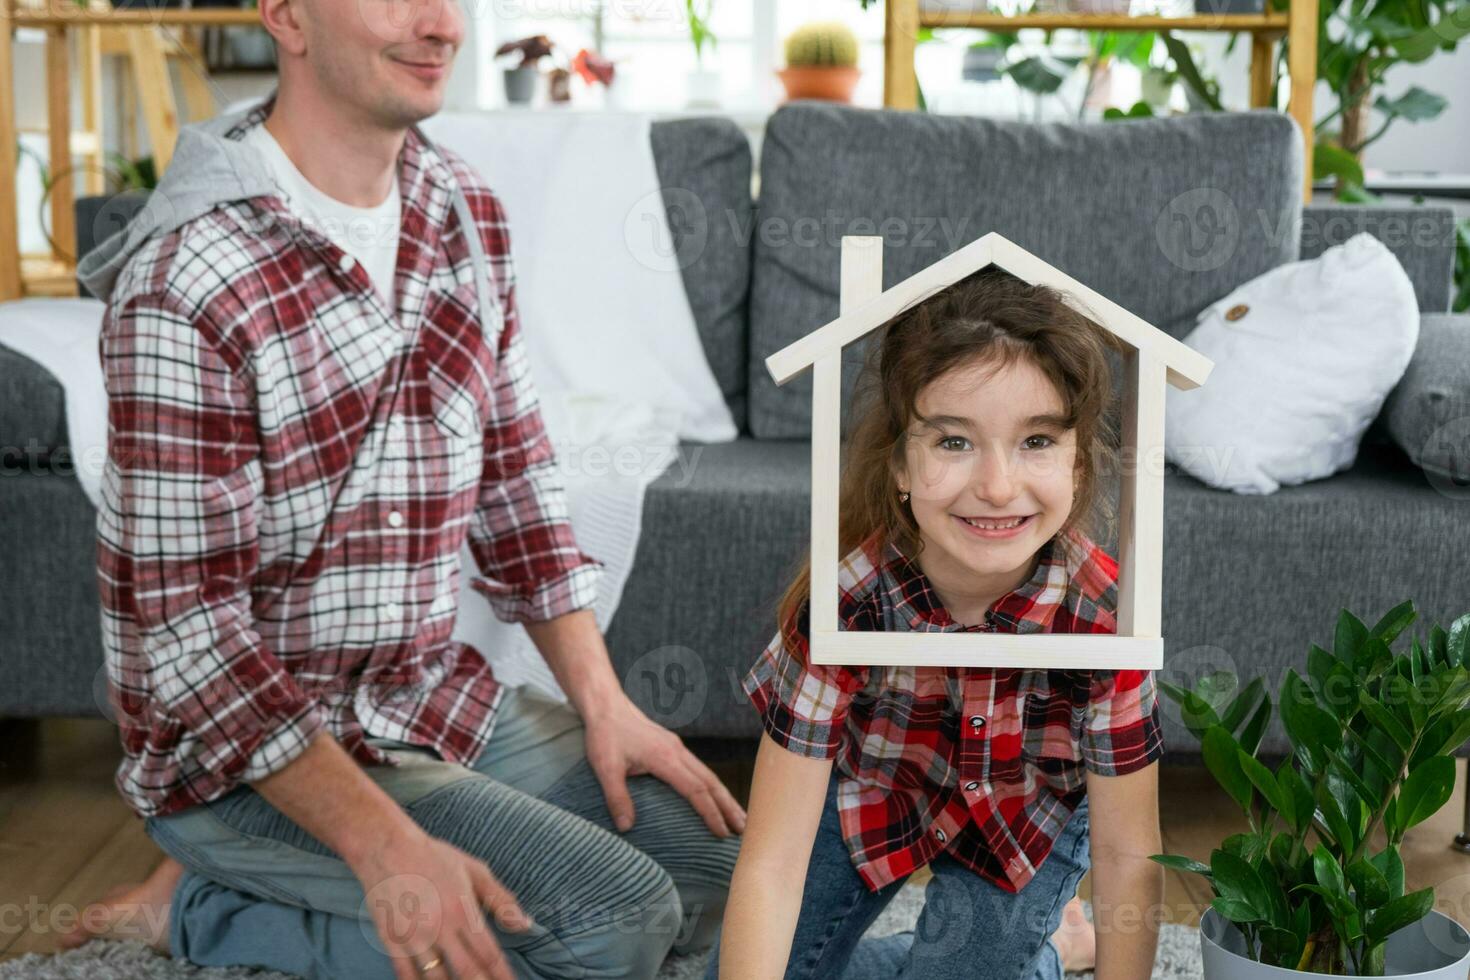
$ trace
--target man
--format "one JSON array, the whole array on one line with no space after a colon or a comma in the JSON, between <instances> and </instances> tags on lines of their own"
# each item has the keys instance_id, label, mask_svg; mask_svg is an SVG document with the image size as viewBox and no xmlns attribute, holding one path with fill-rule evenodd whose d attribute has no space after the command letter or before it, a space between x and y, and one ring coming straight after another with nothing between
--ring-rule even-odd
<instances>
[{"instance_id":1,"label":"man","mask_svg":"<svg viewBox=\"0 0 1470 980\"><path fill-rule=\"evenodd\" d=\"M457 155L430 144L414 124L436 112L466 24L455 0L259 0L262 22L278 44L280 83L270 100L246 113L187 127L145 213L87 257L78 274L108 304L100 346L109 393L110 431L97 559L110 687L126 753L116 783L170 859L145 883L108 897L64 943L131 934L202 965L262 965L310 976L483 977L652 976L667 951L707 945L717 927L745 814L712 772L624 695L591 614L599 564L577 549L529 376L516 311L508 232L499 200ZM504 620L523 622L573 706L499 684L477 650L449 639L456 613L458 553L466 535L483 577L472 582Z\"/></svg>"}]
</instances>

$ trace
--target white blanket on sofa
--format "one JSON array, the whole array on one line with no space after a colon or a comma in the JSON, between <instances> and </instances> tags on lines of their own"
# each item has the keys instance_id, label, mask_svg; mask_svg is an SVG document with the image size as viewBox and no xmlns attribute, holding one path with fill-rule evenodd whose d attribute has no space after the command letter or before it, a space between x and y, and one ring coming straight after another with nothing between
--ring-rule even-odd
<instances>
[{"instance_id":1,"label":"white blanket on sofa","mask_svg":"<svg viewBox=\"0 0 1470 980\"><path fill-rule=\"evenodd\" d=\"M610 624L637 551L645 488L675 460L679 439L713 443L734 439L737 431L706 360L672 250L649 139L649 117L632 115L546 119L533 114L463 113L437 116L423 125L430 138L448 144L484 175L506 209L517 273L516 300L548 431L558 451L571 520L581 549L606 565L594 613L601 628ZM96 299L28 299L0 305L0 341L39 362L61 382L66 392L68 431L81 485L96 507L105 455L107 406L97 345L103 307ZM507 684L533 683L558 697L565 697L521 626L501 623L468 584L477 571L467 544L462 550L462 601L454 636L479 648Z\"/></svg>"}]
</instances>

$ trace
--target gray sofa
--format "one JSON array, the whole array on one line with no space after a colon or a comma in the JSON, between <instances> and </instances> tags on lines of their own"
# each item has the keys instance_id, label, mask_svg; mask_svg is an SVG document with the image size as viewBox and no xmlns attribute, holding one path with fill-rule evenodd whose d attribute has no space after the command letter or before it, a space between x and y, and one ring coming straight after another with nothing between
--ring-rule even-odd
<instances>
[{"instance_id":1,"label":"gray sofa","mask_svg":"<svg viewBox=\"0 0 1470 980\"><path fill-rule=\"evenodd\" d=\"M655 123L652 140L685 283L708 358L743 434L729 445L684 445L681 459L648 490L639 554L607 640L626 688L650 715L689 737L753 742L760 725L740 689L740 678L774 629L773 605L805 548L808 525L808 377L777 389L764 369L764 357L836 315L841 234L884 234L884 286L891 285L993 229L1177 337L1189 331L1196 312L1237 285L1282 263L1312 256L1364 229L1386 241L1408 271L1420 300L1425 351L1460 350L1470 319L1448 315L1453 255L1452 215L1442 209L1301 205L1300 135L1287 117L1263 111L1089 125L1038 125L794 102L770 118L762 148L758 204L751 197L751 154L746 138L727 119L684 119ZM1163 616L1168 679L1185 683L1210 668L1267 674L1273 691L1287 665L1303 663L1309 642L1329 643L1341 607L1371 621L1406 597L1416 601L1422 629L1470 610L1470 510L1453 468L1427 440L1425 396L1408 382L1432 376L1437 363L1419 358L1366 437L1356 465L1333 477L1257 498L1216 491L1172 469L1166 476ZM8 560L0 567L1 717L98 714L100 653L92 509L68 469L61 388L33 364L0 348L0 411L12 477L0 481L0 519ZM1172 758L1194 757L1196 744L1166 708L1166 737ZM83 233L115 223L89 214L77 222ZM1277 754L1286 744L1274 726L1263 748ZM844 381L852 382L860 350L852 350ZM1458 389L1447 396L1462 408L1470 394Z\"/></svg>"}]
</instances>

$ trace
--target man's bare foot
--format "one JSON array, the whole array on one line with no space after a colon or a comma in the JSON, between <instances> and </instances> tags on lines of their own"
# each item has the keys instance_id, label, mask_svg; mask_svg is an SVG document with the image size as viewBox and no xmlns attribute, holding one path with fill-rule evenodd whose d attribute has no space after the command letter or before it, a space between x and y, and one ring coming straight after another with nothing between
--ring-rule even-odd
<instances>
[{"instance_id":1,"label":"man's bare foot","mask_svg":"<svg viewBox=\"0 0 1470 980\"><path fill-rule=\"evenodd\" d=\"M75 925L58 936L58 945L63 949L75 948L95 938L119 940L132 939L140 941L165 954L169 954L169 915L173 892L184 870L174 859L166 857L144 882L118 886L107 893L101 900L91 903L82 910Z\"/></svg>"},{"instance_id":2,"label":"man's bare foot","mask_svg":"<svg viewBox=\"0 0 1470 980\"><path fill-rule=\"evenodd\" d=\"M1074 897L1065 905L1061 925L1051 938L1058 950L1064 970L1071 972L1080 972L1093 969L1096 964L1096 934L1093 923L1087 920L1080 898Z\"/></svg>"}]
</instances>

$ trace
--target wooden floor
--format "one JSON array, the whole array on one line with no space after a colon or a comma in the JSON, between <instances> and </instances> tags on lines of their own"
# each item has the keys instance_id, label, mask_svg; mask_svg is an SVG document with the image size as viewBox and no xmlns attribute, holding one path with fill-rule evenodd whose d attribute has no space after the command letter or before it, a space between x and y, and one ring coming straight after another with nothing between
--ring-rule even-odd
<instances>
[{"instance_id":1,"label":"wooden floor","mask_svg":"<svg viewBox=\"0 0 1470 980\"><path fill-rule=\"evenodd\" d=\"M114 729L104 721L50 720L37 723L0 722L0 961L31 952L52 952L58 927L113 885L143 879L163 856L119 797L111 781L120 754ZM1164 768L1162 810L1165 850L1204 859L1223 837L1244 827L1238 812L1202 768L1171 766ZM1466 784L1465 762L1461 760L1456 794L1437 815L1409 832L1404 846L1411 887L1437 886L1437 907L1470 927L1470 857L1453 851L1449 845L1459 827ZM1196 876L1167 871L1165 900L1169 920L1196 924L1210 893ZM744 805L750 778L750 760L713 761L712 765Z\"/></svg>"}]
</instances>

